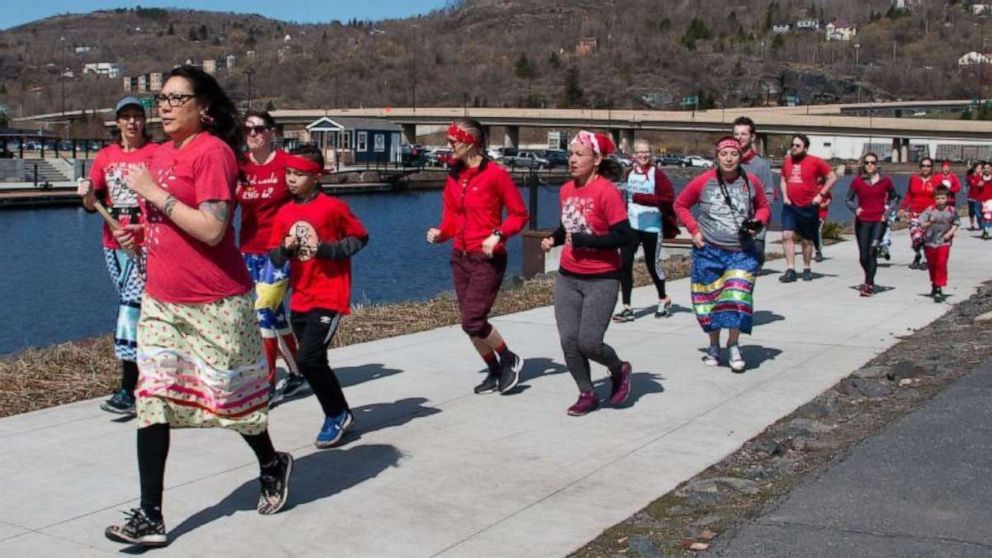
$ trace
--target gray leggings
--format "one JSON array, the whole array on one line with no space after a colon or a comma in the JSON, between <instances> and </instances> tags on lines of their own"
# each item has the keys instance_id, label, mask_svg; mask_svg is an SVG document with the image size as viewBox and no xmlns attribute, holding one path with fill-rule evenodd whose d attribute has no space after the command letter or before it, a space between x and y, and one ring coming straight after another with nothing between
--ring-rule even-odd
<instances>
[{"instance_id":1,"label":"gray leggings","mask_svg":"<svg viewBox=\"0 0 992 558\"><path fill-rule=\"evenodd\" d=\"M581 392L593 389L589 359L607 367L611 372L619 370L622 364L613 348L604 343L604 337L617 301L619 281L615 279L589 278L579 278L558 273L554 295L555 316L566 364Z\"/></svg>"}]
</instances>

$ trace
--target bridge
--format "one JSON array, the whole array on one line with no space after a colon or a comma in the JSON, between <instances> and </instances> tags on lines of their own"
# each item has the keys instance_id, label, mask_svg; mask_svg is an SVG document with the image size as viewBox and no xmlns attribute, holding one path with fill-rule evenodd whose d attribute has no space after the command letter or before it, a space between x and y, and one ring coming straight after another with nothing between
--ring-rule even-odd
<instances>
[{"instance_id":1,"label":"bridge","mask_svg":"<svg viewBox=\"0 0 992 558\"><path fill-rule=\"evenodd\" d=\"M972 105L972 100L937 100L800 106L796 107L743 107L696 111L623 110L599 109L543 109L452 107L401 107L275 110L271 113L279 125L291 128L302 127L322 117L372 117L386 119L401 126L405 141L413 143L418 126L446 125L456 119L470 117L478 120L486 127L502 127L504 131L503 146L512 147L519 145L519 128L524 127L549 128L593 128L610 130L620 147L628 149L638 131L722 133L729 131L734 118L741 115L751 116L758 125L761 144L770 134L790 135L796 133L892 140L893 162L906 161L910 138L987 142L992 136L992 121L955 120L924 118L900 118L875 114L892 114L902 111L955 110ZM86 115L89 110L70 113L56 113L12 119L19 126L43 126L52 119Z\"/></svg>"}]
</instances>

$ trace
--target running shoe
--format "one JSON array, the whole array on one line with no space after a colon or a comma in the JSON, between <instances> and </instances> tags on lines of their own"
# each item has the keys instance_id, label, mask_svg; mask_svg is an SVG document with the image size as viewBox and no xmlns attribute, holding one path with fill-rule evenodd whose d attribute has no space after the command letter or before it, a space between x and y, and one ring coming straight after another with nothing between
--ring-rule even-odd
<instances>
[{"instance_id":1,"label":"running shoe","mask_svg":"<svg viewBox=\"0 0 992 558\"><path fill-rule=\"evenodd\" d=\"M278 452L276 457L280 462L280 471L275 475L260 475L259 479L261 487L257 508L258 514L269 515L279 512L284 506L288 499L289 489L289 482L292 472L294 460L290 453Z\"/></svg>"},{"instance_id":2,"label":"running shoe","mask_svg":"<svg viewBox=\"0 0 992 558\"><path fill-rule=\"evenodd\" d=\"M105 411L116 414L131 415L135 415L135 397L129 392L123 388L118 390L107 400L100 404L100 408Z\"/></svg>"},{"instance_id":3,"label":"running shoe","mask_svg":"<svg viewBox=\"0 0 992 558\"><path fill-rule=\"evenodd\" d=\"M787 269L779 278L780 282L787 283L795 282L797 279L797 275L794 269Z\"/></svg>"},{"instance_id":4,"label":"running shoe","mask_svg":"<svg viewBox=\"0 0 992 558\"><path fill-rule=\"evenodd\" d=\"M106 528L105 536L112 541L149 547L160 547L168 544L166 532L163 519L153 520L149 518L141 508L134 508L124 514L128 520L122 525L114 525Z\"/></svg>"},{"instance_id":5,"label":"running shoe","mask_svg":"<svg viewBox=\"0 0 992 558\"><path fill-rule=\"evenodd\" d=\"M802 277L803 281L812 281L813 279L812 273L810 269L806 268L802 273Z\"/></svg>"},{"instance_id":6,"label":"running shoe","mask_svg":"<svg viewBox=\"0 0 992 558\"><path fill-rule=\"evenodd\" d=\"M305 389L308 385L308 383L304 377L300 374L289 373L287 376L283 384L281 391L283 398L290 398L300 394L301 390Z\"/></svg>"},{"instance_id":7,"label":"running shoe","mask_svg":"<svg viewBox=\"0 0 992 558\"><path fill-rule=\"evenodd\" d=\"M632 368L629 362L623 362L619 372L615 375L611 374L611 393L609 401L612 406L619 406L626 402L631 392L631 380Z\"/></svg>"},{"instance_id":8,"label":"running shoe","mask_svg":"<svg viewBox=\"0 0 992 558\"><path fill-rule=\"evenodd\" d=\"M618 323L632 322L635 318L633 311L629 308L624 308L622 311L616 314L612 317L612 321Z\"/></svg>"},{"instance_id":9,"label":"running shoe","mask_svg":"<svg viewBox=\"0 0 992 558\"><path fill-rule=\"evenodd\" d=\"M663 318L671 316L671 309L672 303L671 299L667 299L663 301L659 301L658 305L654 314L655 318Z\"/></svg>"},{"instance_id":10,"label":"running shoe","mask_svg":"<svg viewBox=\"0 0 992 558\"><path fill-rule=\"evenodd\" d=\"M488 373L485 379L478 385L474 389L474 393L479 394L483 394L494 393L498 391L498 383L499 373Z\"/></svg>"},{"instance_id":11,"label":"running shoe","mask_svg":"<svg viewBox=\"0 0 992 558\"><path fill-rule=\"evenodd\" d=\"M746 367L746 363L743 356L742 351L738 345L729 345L729 364L732 371L736 373L741 373L745 371Z\"/></svg>"},{"instance_id":12,"label":"running shoe","mask_svg":"<svg viewBox=\"0 0 992 558\"><path fill-rule=\"evenodd\" d=\"M598 398L593 390L588 390L590 391L581 392L576 403L569 407L566 413L571 416L582 416L587 414L592 411L596 410L599 406L599 402Z\"/></svg>"},{"instance_id":13,"label":"running shoe","mask_svg":"<svg viewBox=\"0 0 992 558\"><path fill-rule=\"evenodd\" d=\"M941 288L937 288L935 293L933 296L935 304L936 303L942 303L946 298Z\"/></svg>"},{"instance_id":14,"label":"running shoe","mask_svg":"<svg viewBox=\"0 0 992 558\"><path fill-rule=\"evenodd\" d=\"M818 250L815 253L815 261L818 262L822 262L824 259L824 255L823 257L822 251Z\"/></svg>"},{"instance_id":15,"label":"running shoe","mask_svg":"<svg viewBox=\"0 0 992 558\"><path fill-rule=\"evenodd\" d=\"M506 394L518 384L519 380L519 374L522 369L523 361L519 356L512 352L508 352L510 358L501 359L498 381L498 389L501 394Z\"/></svg>"},{"instance_id":16,"label":"running shoe","mask_svg":"<svg viewBox=\"0 0 992 558\"><path fill-rule=\"evenodd\" d=\"M878 256L881 257L887 261L890 261L891 257L889 250L887 246L879 246L878 251Z\"/></svg>"},{"instance_id":17,"label":"running shoe","mask_svg":"<svg viewBox=\"0 0 992 558\"><path fill-rule=\"evenodd\" d=\"M314 443L315 447L319 449L329 448L339 444L347 430L351 427L354 421L354 417L350 411L346 410L334 417L326 417L321 429Z\"/></svg>"},{"instance_id":18,"label":"running shoe","mask_svg":"<svg viewBox=\"0 0 992 558\"><path fill-rule=\"evenodd\" d=\"M702 359L703 363L709 366L718 366L720 361L720 347L716 345L710 345L707 349Z\"/></svg>"},{"instance_id":19,"label":"running shoe","mask_svg":"<svg viewBox=\"0 0 992 558\"><path fill-rule=\"evenodd\" d=\"M873 290L871 285L866 284L861 286L860 291L860 297L869 297L873 295Z\"/></svg>"}]
</instances>

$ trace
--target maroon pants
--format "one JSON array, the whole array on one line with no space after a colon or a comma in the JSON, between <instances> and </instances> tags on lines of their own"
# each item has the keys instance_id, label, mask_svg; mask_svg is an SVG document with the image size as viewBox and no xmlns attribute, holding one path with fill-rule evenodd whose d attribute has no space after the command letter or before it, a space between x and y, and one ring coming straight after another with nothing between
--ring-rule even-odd
<instances>
[{"instance_id":1,"label":"maroon pants","mask_svg":"<svg viewBox=\"0 0 992 558\"><path fill-rule=\"evenodd\" d=\"M454 251L451 258L453 281L460 312L462 329L470 336L484 338L490 334L492 327L488 321L488 316L501 286L507 265L507 256L503 254L488 258L483 253Z\"/></svg>"},{"instance_id":2,"label":"maroon pants","mask_svg":"<svg viewBox=\"0 0 992 558\"><path fill-rule=\"evenodd\" d=\"M948 262L951 245L947 244L938 247L930 247L928 246L924 248L930 277L932 285L936 287L946 287L948 278Z\"/></svg>"}]
</instances>

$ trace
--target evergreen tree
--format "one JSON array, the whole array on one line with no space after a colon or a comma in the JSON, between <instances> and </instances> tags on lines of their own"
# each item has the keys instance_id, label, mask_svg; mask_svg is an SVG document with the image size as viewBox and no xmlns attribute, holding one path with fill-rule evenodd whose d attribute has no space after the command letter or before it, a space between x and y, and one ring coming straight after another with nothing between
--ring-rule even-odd
<instances>
[{"instance_id":1,"label":"evergreen tree","mask_svg":"<svg viewBox=\"0 0 992 558\"><path fill-rule=\"evenodd\" d=\"M532 79L536 77L536 69L532 63L530 62L525 53L522 52L515 65L516 76L521 79L528 80Z\"/></svg>"},{"instance_id":2,"label":"evergreen tree","mask_svg":"<svg viewBox=\"0 0 992 558\"><path fill-rule=\"evenodd\" d=\"M574 66L570 66L567 71L563 88L561 103L561 108L579 108L585 106L585 93L581 85L579 70Z\"/></svg>"},{"instance_id":3,"label":"evergreen tree","mask_svg":"<svg viewBox=\"0 0 992 558\"><path fill-rule=\"evenodd\" d=\"M174 23L170 22L166 33L168 35L175 35Z\"/></svg>"}]
</instances>

